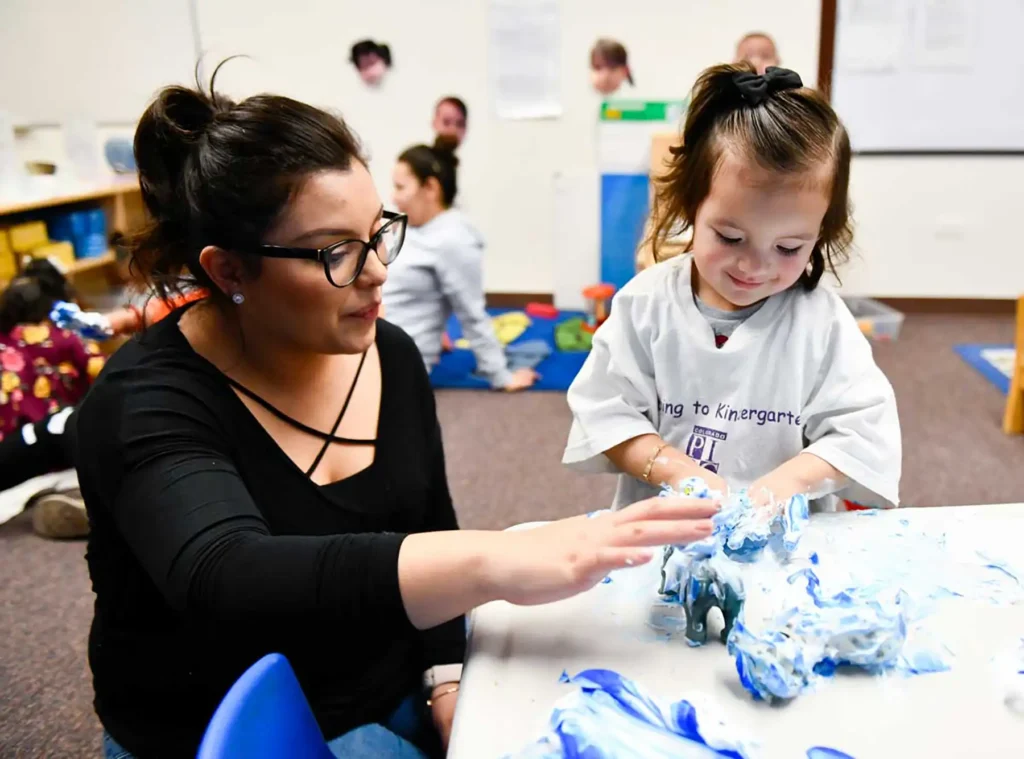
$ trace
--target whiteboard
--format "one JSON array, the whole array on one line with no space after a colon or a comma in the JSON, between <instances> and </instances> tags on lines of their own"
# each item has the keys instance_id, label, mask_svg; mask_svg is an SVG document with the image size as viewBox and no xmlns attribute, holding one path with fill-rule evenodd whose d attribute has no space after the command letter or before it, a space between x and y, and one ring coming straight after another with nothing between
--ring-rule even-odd
<instances>
[{"instance_id":1,"label":"whiteboard","mask_svg":"<svg viewBox=\"0 0 1024 759\"><path fill-rule=\"evenodd\" d=\"M832 104L848 128L855 152L1024 152L1024 53L1021 49L1024 26L1024 0L837 0L835 47L831 92Z\"/></svg>"},{"instance_id":2,"label":"whiteboard","mask_svg":"<svg viewBox=\"0 0 1024 759\"><path fill-rule=\"evenodd\" d=\"M154 94L166 84L192 82L196 58L196 47L189 0L0 0L0 109L8 112L15 126L62 123L69 118L84 118L103 123L135 123Z\"/></svg>"}]
</instances>

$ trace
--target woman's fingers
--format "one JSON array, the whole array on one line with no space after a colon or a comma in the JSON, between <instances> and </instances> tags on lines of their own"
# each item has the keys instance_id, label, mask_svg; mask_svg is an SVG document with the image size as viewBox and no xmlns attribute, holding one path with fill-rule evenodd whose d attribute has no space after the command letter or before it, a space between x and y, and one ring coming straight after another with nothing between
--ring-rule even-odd
<instances>
[{"instance_id":1,"label":"woman's fingers","mask_svg":"<svg viewBox=\"0 0 1024 759\"><path fill-rule=\"evenodd\" d=\"M702 499L693 499L674 497L667 498L655 497L634 504L614 514L614 518L618 524L624 524L640 521L667 520L708 519L719 511L720 507L717 501Z\"/></svg>"},{"instance_id":2,"label":"woman's fingers","mask_svg":"<svg viewBox=\"0 0 1024 759\"><path fill-rule=\"evenodd\" d=\"M605 547L597 550L595 572L607 573L614 570L647 564L653 557L654 552L646 549L615 547Z\"/></svg>"},{"instance_id":3,"label":"woman's fingers","mask_svg":"<svg viewBox=\"0 0 1024 759\"><path fill-rule=\"evenodd\" d=\"M616 526L609 544L623 547L628 546L656 546L670 544L685 544L706 538L712 534L713 524L710 519L686 519L676 520L638 521Z\"/></svg>"}]
</instances>

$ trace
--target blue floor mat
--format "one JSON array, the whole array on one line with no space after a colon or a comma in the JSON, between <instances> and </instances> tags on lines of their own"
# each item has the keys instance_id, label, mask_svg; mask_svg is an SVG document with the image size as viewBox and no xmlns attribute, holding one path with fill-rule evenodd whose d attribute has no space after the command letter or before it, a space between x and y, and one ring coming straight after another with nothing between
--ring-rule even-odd
<instances>
[{"instance_id":1,"label":"blue floor mat","mask_svg":"<svg viewBox=\"0 0 1024 759\"><path fill-rule=\"evenodd\" d=\"M570 353L557 351L554 341L554 332L556 325L569 318L585 316L580 312L564 311L553 319L530 317L532 323L513 344L530 340L543 340L551 346L553 352L537 366L536 370L542 377L529 389L548 391L566 391L581 368L587 356L587 352ZM456 349L443 355L431 373L431 383L435 388L478 389L490 389L487 381L474 375L476 361L472 351L465 349ZM447 331L453 342L462 337L462 329L454 315L448 322ZM492 316L520 309L487 309Z\"/></svg>"},{"instance_id":2,"label":"blue floor mat","mask_svg":"<svg viewBox=\"0 0 1024 759\"><path fill-rule=\"evenodd\" d=\"M1012 353L1014 349L1012 345L990 344L962 344L954 346L954 349L961 358L1000 390L1004 395L1009 392L1010 378L1007 374L992 362L993 354L1001 354ZM983 354L989 352L988 356Z\"/></svg>"}]
</instances>

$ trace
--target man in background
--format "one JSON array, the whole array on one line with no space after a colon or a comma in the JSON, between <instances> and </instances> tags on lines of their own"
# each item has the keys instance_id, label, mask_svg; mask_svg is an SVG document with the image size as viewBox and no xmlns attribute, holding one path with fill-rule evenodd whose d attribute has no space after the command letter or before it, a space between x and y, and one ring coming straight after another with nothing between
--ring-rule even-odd
<instances>
[{"instance_id":1,"label":"man in background","mask_svg":"<svg viewBox=\"0 0 1024 759\"><path fill-rule=\"evenodd\" d=\"M758 74L764 74L766 68L770 66L780 66L780 59L774 41L768 34L761 32L751 32L744 36L737 45L735 56L735 62L748 61L756 68Z\"/></svg>"},{"instance_id":2,"label":"man in background","mask_svg":"<svg viewBox=\"0 0 1024 759\"><path fill-rule=\"evenodd\" d=\"M454 142L456 146L460 145L465 138L468 120L468 109L466 104L461 98L454 96L446 96L437 102L432 124L436 137L443 137Z\"/></svg>"}]
</instances>

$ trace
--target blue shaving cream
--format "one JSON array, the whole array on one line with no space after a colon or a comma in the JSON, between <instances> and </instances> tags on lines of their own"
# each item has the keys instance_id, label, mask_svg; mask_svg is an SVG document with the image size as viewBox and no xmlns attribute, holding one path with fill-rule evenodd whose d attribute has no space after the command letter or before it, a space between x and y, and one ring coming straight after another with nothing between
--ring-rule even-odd
<instances>
[{"instance_id":1,"label":"blue shaving cream","mask_svg":"<svg viewBox=\"0 0 1024 759\"><path fill-rule=\"evenodd\" d=\"M736 730L709 713L710 708L684 699L665 707L648 695L634 682L611 670L590 669L566 680L577 688L558 702L552 712L547 733L515 755L514 759L633 759L638 756L653 759L753 759L753 743L738 737ZM812 759L853 757L830 748L814 747L806 753Z\"/></svg>"}]
</instances>

